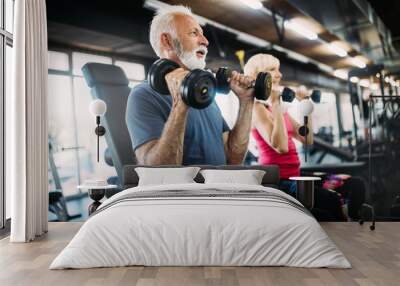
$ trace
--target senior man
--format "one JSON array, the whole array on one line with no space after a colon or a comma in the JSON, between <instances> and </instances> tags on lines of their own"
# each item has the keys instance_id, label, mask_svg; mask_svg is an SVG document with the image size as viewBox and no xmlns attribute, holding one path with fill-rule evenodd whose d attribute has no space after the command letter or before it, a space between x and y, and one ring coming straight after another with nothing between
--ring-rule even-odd
<instances>
[{"instance_id":1,"label":"senior man","mask_svg":"<svg viewBox=\"0 0 400 286\"><path fill-rule=\"evenodd\" d=\"M181 67L166 75L166 81L171 95L161 95L151 88L148 82L141 83L132 90L128 100L126 115L126 121L132 142L132 146L139 164L152 165L176 165L209 164L213 165L236 164L241 164L246 154L250 131L253 103L253 89L249 89L250 79L241 74L234 72L230 82L231 89L239 99L240 106L237 122L231 131L226 123L215 101L205 109L195 109L188 106L182 101L180 93L180 85L187 72L197 68L204 69L207 52L208 41L203 34L203 30L189 9L183 6L172 6L166 9L159 10L152 21L150 29L150 42L157 56L177 62Z\"/></svg>"}]
</instances>

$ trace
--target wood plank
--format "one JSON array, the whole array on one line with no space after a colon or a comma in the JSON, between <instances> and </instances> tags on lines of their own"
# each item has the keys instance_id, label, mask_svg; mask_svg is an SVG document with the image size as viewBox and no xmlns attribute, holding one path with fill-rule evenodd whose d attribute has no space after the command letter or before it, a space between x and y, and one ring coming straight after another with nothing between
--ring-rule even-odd
<instances>
[{"instance_id":1,"label":"wood plank","mask_svg":"<svg viewBox=\"0 0 400 286\"><path fill-rule=\"evenodd\" d=\"M51 271L47 268L55 257L66 245L81 227L82 223L49 223L49 233L31 243L26 244L18 243L10 243L8 238L0 240L0 285L86 285L105 285L170 286L190 285L203 286L225 285L234 286L297 285L311 286L326 285L339 285L384 286L399 285L397 275L400 270L400 222L384 222L377 223L377 229L373 233L369 230L368 225L360 226L356 223L320 223L329 236L345 254L352 264L353 269L317 269L282 267L145 267L141 266L74 270L61 270Z\"/></svg>"}]
</instances>

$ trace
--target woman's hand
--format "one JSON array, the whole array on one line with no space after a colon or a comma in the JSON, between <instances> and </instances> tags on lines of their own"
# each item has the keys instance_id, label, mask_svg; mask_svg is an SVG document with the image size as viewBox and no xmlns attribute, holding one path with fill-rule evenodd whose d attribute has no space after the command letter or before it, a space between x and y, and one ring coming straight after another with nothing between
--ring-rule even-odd
<instances>
[{"instance_id":1,"label":"woman's hand","mask_svg":"<svg viewBox=\"0 0 400 286\"><path fill-rule=\"evenodd\" d=\"M280 105L281 91L279 87L273 85L272 88L271 93L269 98L270 98L271 105Z\"/></svg>"}]
</instances>

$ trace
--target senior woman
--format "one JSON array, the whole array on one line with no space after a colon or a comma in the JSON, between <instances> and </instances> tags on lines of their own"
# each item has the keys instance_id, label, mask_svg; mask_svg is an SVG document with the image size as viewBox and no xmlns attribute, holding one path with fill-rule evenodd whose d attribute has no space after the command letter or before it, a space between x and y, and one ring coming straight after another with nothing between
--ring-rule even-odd
<instances>
[{"instance_id":1,"label":"senior woman","mask_svg":"<svg viewBox=\"0 0 400 286\"><path fill-rule=\"evenodd\" d=\"M259 163L263 165L270 164L278 165L280 169L280 189L291 195L295 196L296 192L296 185L294 181L290 181L289 177L300 175L300 161L293 138L305 144L306 138L299 133L300 124L292 117L288 114L280 100L280 95L279 88L282 75L280 71L280 63L278 59L271 55L267 54L256 54L249 59L244 68L244 74L255 79L259 72L269 72L272 77L272 93L266 102L257 101L253 106L252 134L257 144L259 152ZM315 197L315 209L313 213L321 220L344 220L339 195L326 189L317 189ZM296 99L303 100L307 95L307 91L304 86L296 91ZM313 140L313 132L308 132L307 144L312 144ZM312 123L310 119L307 126L309 130L312 130Z\"/></svg>"}]
</instances>

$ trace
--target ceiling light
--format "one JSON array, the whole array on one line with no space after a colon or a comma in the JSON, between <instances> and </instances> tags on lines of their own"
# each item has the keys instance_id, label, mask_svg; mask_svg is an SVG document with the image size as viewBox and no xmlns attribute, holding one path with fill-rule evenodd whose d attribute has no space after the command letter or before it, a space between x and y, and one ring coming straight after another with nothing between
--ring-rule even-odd
<instances>
[{"instance_id":1,"label":"ceiling light","mask_svg":"<svg viewBox=\"0 0 400 286\"><path fill-rule=\"evenodd\" d=\"M357 58L352 58L352 63L356 66L360 68L365 68L366 66L365 62L364 62L361 60Z\"/></svg>"},{"instance_id":2,"label":"ceiling light","mask_svg":"<svg viewBox=\"0 0 400 286\"><path fill-rule=\"evenodd\" d=\"M344 80L347 80L348 78L348 72L344 70L338 69L334 71L334 76L340 78Z\"/></svg>"},{"instance_id":3,"label":"ceiling light","mask_svg":"<svg viewBox=\"0 0 400 286\"><path fill-rule=\"evenodd\" d=\"M343 49L334 44L330 43L329 45L328 43L328 47L332 52L341 57L343 57L347 56L347 52Z\"/></svg>"},{"instance_id":4,"label":"ceiling light","mask_svg":"<svg viewBox=\"0 0 400 286\"><path fill-rule=\"evenodd\" d=\"M309 39L310 40L316 40L318 37L319 36L315 33L305 28L292 20L288 20L290 21L285 21L285 28L292 30L297 33Z\"/></svg>"},{"instance_id":5,"label":"ceiling light","mask_svg":"<svg viewBox=\"0 0 400 286\"><path fill-rule=\"evenodd\" d=\"M261 9L263 7L262 3L258 0L241 0L241 2L250 7L253 9Z\"/></svg>"},{"instance_id":6,"label":"ceiling light","mask_svg":"<svg viewBox=\"0 0 400 286\"><path fill-rule=\"evenodd\" d=\"M308 58L300 54L293 52L289 51L291 52L287 52L288 57L289 57L300 62L304 63L308 63L310 62Z\"/></svg>"},{"instance_id":7,"label":"ceiling light","mask_svg":"<svg viewBox=\"0 0 400 286\"><path fill-rule=\"evenodd\" d=\"M350 80L352 83L356 83L359 82L359 78L354 76L350 78Z\"/></svg>"}]
</instances>

